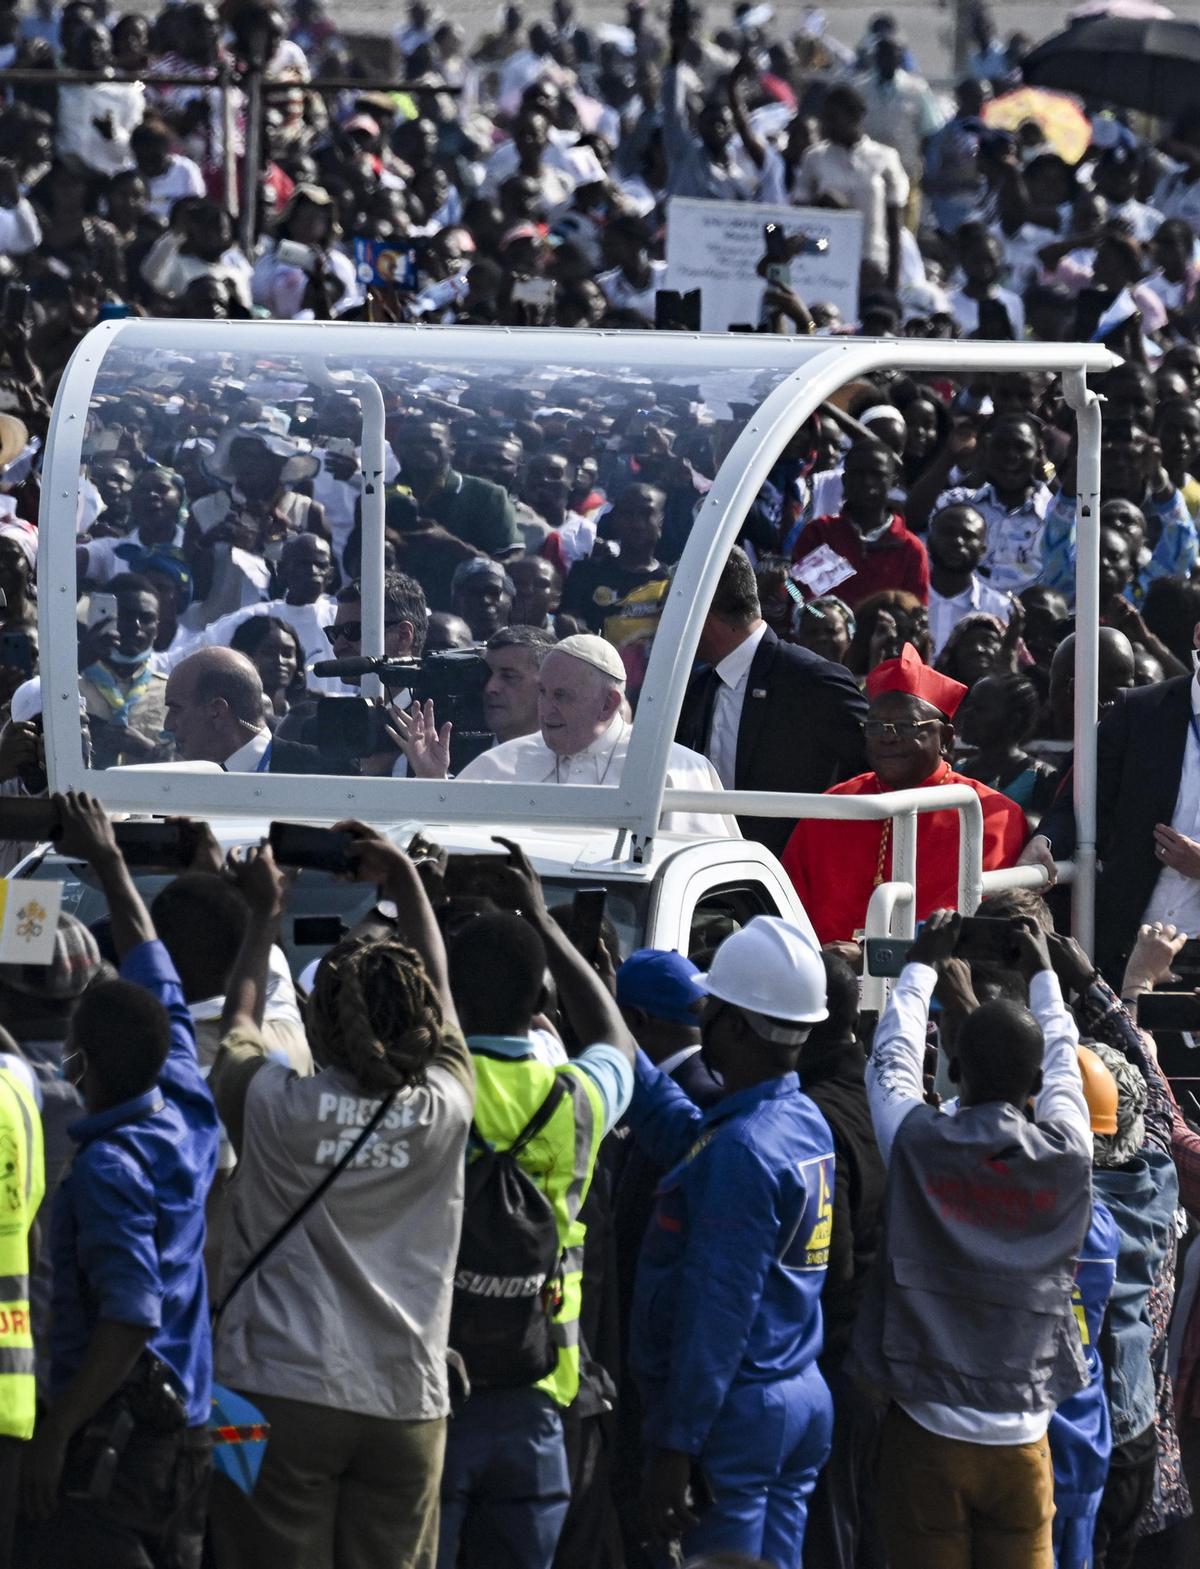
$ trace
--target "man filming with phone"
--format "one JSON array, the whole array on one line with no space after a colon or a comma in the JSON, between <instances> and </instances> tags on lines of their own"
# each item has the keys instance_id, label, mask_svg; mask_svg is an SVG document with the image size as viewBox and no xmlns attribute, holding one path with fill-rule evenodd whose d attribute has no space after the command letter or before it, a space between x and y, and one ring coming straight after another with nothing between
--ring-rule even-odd
<instances>
[{"instance_id":1,"label":"man filming with phone","mask_svg":"<svg viewBox=\"0 0 1200 1569\"><path fill-rule=\"evenodd\" d=\"M154 668L152 656L159 623L159 599L151 581L139 575L127 573L115 578L109 587L116 616L92 629L89 643L98 649L98 656L81 671L80 690L86 705L96 767L164 761L170 752L163 740L166 681Z\"/></svg>"},{"instance_id":2,"label":"man filming with phone","mask_svg":"<svg viewBox=\"0 0 1200 1569\"><path fill-rule=\"evenodd\" d=\"M925 1569L937 1553L953 1552L954 1562L1019 1563L1031 1569L1052 1569L1053 1478L1047 1432L1051 1411L1089 1382L1070 1299L1075 1270L1091 1218L1092 1134L1076 1053L1078 1035L1052 966L1046 935L1033 920L1014 921L1010 928L1019 966L1029 979L1030 1008L999 999L969 1012L955 1038L950 1070L961 1094L953 1117L926 1104L923 1071L930 1003L941 972L957 947L962 917L941 909L925 921L877 1030L866 1079L877 1141L889 1169L875 1287L866 1294L850 1351L849 1370L893 1401L884 1422L880 1479L880 1513L891 1569Z\"/></svg>"}]
</instances>

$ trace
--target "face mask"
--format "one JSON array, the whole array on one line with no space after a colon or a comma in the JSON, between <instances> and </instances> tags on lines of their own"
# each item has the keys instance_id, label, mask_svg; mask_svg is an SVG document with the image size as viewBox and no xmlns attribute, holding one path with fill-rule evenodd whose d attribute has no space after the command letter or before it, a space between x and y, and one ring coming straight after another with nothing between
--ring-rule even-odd
<instances>
[{"instance_id":1,"label":"face mask","mask_svg":"<svg viewBox=\"0 0 1200 1569\"><path fill-rule=\"evenodd\" d=\"M118 649L114 649L106 656L114 664L126 667L135 667L145 662L149 656L149 650L132 655L124 653Z\"/></svg>"},{"instance_id":2,"label":"face mask","mask_svg":"<svg viewBox=\"0 0 1200 1569\"><path fill-rule=\"evenodd\" d=\"M1191 657L1194 673L1200 677L1200 648L1194 648L1191 652Z\"/></svg>"}]
</instances>

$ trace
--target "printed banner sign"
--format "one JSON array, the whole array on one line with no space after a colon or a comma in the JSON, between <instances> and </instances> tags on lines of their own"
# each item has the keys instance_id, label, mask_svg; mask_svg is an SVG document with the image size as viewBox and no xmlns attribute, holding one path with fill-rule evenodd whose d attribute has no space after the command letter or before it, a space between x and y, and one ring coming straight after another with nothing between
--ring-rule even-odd
<instances>
[{"instance_id":1,"label":"printed banner sign","mask_svg":"<svg viewBox=\"0 0 1200 1569\"><path fill-rule=\"evenodd\" d=\"M857 321L863 221L861 213L763 204L670 198L667 211L667 289L683 292L702 289L701 331L725 333L733 323L758 325L766 283L758 268L766 254L764 227L773 222L789 237L801 236L806 242L786 264L794 291L809 309L820 302L835 305L848 325Z\"/></svg>"}]
</instances>

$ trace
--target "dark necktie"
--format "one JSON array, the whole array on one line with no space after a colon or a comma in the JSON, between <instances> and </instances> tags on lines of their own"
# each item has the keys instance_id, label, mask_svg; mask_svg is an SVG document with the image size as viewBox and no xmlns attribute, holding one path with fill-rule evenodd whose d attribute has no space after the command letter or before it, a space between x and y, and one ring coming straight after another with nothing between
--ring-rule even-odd
<instances>
[{"instance_id":1,"label":"dark necktie","mask_svg":"<svg viewBox=\"0 0 1200 1569\"><path fill-rule=\"evenodd\" d=\"M698 691L695 723L688 743L692 749L707 755L717 696L722 684L720 676L714 666L702 669L697 678Z\"/></svg>"}]
</instances>

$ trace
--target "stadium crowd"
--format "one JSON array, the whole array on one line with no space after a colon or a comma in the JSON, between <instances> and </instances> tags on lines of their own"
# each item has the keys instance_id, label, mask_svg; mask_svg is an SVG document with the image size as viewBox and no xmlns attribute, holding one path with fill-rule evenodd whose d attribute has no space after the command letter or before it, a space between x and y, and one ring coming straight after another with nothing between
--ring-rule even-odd
<instances>
[{"instance_id":1,"label":"stadium crowd","mask_svg":"<svg viewBox=\"0 0 1200 1569\"><path fill-rule=\"evenodd\" d=\"M1200 1139L1187 1118L1192 1001L1152 994L1200 981L1200 568L1199 115L1165 129L1097 108L1080 156L986 123L987 102L1018 85L1027 39L1001 40L981 7L969 72L946 103L885 14L850 51L812 13L791 39L757 6L714 25L687 3L593 27L565 0L536 21L511 4L479 41L417 0L394 38L394 86L365 71L319 0L111 17L97 0L0 5L0 68L79 70L97 81L0 83L0 851L10 872L33 843L15 804L53 809L56 846L103 899L103 920L61 914L52 963L0 969L0 1565L349 1569L653 1569L668 1563L784 1569L1107 1569L1195 1562L1192 1496L1200 1471ZM926 813L918 830L917 937L881 1019L859 1013L866 905L893 869L890 826L673 813L663 829L754 838L780 856L814 931L768 916L694 934L689 954L638 948L609 922L588 943L512 843L487 872L347 822L341 873L363 891L350 929L294 974L283 937L295 891L269 848L226 857L203 824L189 827L187 863L151 889L90 796L48 797L38 647L40 470L55 388L88 329L126 316L632 328L679 322L663 255L671 197L858 210L864 238L857 321L797 293L772 255L763 331L1105 343L1122 361L1103 377L1097 963L1069 940L1066 892L993 894L966 926L957 915L957 814ZM108 351L92 388L73 525L81 728L92 769L195 764L213 772L372 776L414 778L617 784L661 613L719 467L764 393L755 368L718 383L612 344L609 361L467 365L368 351L385 410L383 474L366 473L360 390L304 353L242 351L238 332ZM881 374L844 388L793 436L749 509L710 602L667 771L670 786L857 794L964 783L981 799L985 870L1071 857L1077 465L1073 416L1049 375ZM384 696L364 702L364 505L385 485ZM258 140L263 160L249 250L226 181ZM261 141L248 121L256 72L268 85Z\"/></svg>"}]
</instances>

